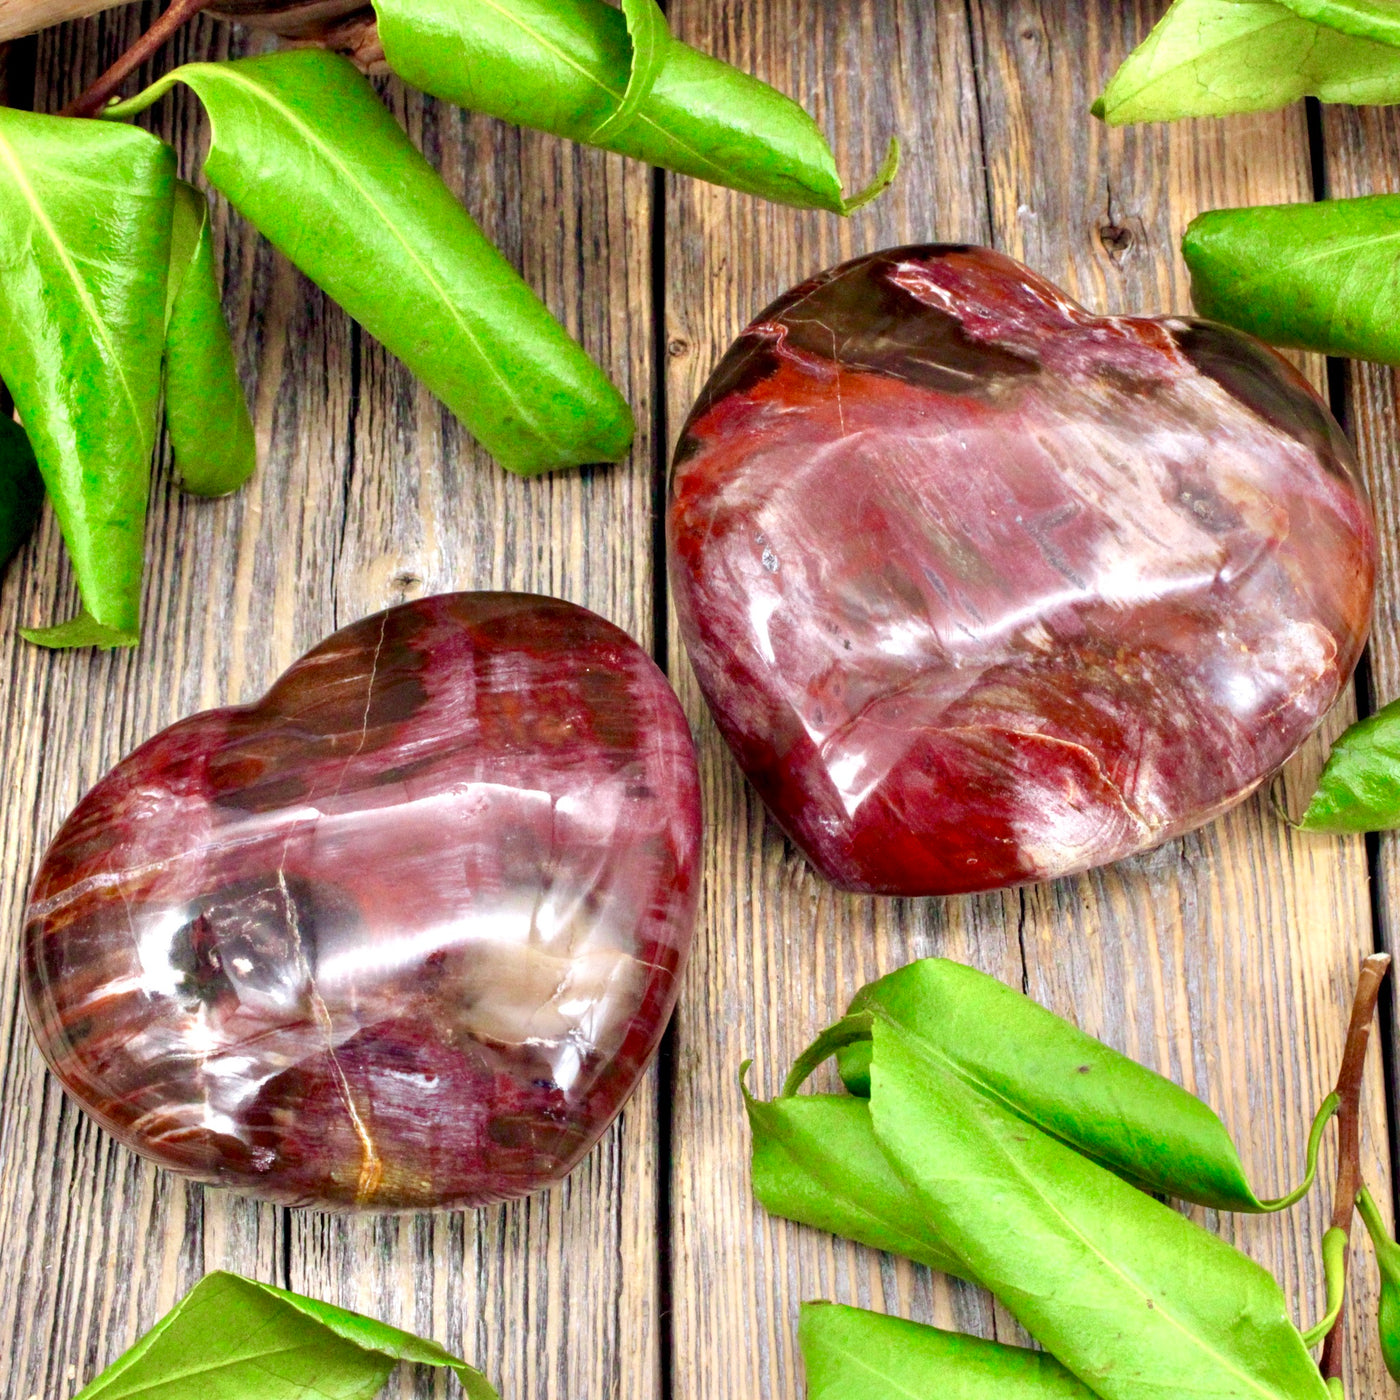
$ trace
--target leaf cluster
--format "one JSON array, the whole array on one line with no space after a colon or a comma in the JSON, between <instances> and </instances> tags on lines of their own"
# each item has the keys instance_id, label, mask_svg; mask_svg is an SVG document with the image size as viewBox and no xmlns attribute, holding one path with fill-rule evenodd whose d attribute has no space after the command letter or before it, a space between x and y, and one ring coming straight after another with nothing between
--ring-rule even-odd
<instances>
[{"instance_id":1,"label":"leaf cluster","mask_svg":"<svg viewBox=\"0 0 1400 1400\"><path fill-rule=\"evenodd\" d=\"M843 1308L804 1308L801 1335L814 1400L876 1400L912 1392L954 1397L1011 1396L1137 1400L1177 1394L1325 1400L1330 1391L1308 1349L1322 1340L1336 1313L1305 1335L1289 1318L1281 1288L1266 1270L1164 1202L1168 1198L1239 1212L1278 1211L1296 1203L1314 1182L1321 1136L1339 1101L1330 1095L1312 1126L1303 1183L1278 1199L1262 1199L1248 1181L1236 1149L1219 1118L1201 1101L982 973L939 958L917 962L863 989L846 1015L799 1058L779 1098L763 1103L745 1094L752 1129L754 1194L770 1212L911 1258L989 1288L1046 1351L1029 1353ZM797 1093L813 1069L835 1054L847 1089L846 1095ZM1330 1310L1340 1309L1345 1236L1338 1230L1325 1251Z\"/></svg>"},{"instance_id":2,"label":"leaf cluster","mask_svg":"<svg viewBox=\"0 0 1400 1400\"><path fill-rule=\"evenodd\" d=\"M70 623L25 634L42 645L129 645L137 642L149 469L162 393L178 479L193 492L216 495L237 487L254 467L254 435L218 298L206 201L176 178L173 152L149 134L121 124L182 83L200 96L212 128L204 178L308 276L405 363L506 469L528 475L624 457L636 428L626 400L473 221L348 60L310 48L232 62L186 64L93 122L0 109L0 376L13 396L71 557L83 609ZM887 186L897 169L897 145L869 190L847 199L829 145L805 110L767 85L674 39L656 0L511 0L378 0L376 18L389 65L411 83L459 104L766 198L846 215ZM30 517L0 494L0 544L23 532Z\"/></svg>"}]
</instances>

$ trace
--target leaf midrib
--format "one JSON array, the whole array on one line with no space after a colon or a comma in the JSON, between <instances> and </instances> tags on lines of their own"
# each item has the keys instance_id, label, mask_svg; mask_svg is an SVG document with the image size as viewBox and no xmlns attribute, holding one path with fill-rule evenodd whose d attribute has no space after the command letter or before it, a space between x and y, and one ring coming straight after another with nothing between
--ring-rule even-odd
<instances>
[{"instance_id":1,"label":"leaf midrib","mask_svg":"<svg viewBox=\"0 0 1400 1400\"><path fill-rule=\"evenodd\" d=\"M140 430L142 419L122 356L118 353L113 334L82 277L64 241L42 207L12 146L4 133L0 130L0 156L9 167L33 217L46 234L62 266L72 283L79 302L95 327L118 380L139 441L143 436Z\"/></svg>"},{"instance_id":2,"label":"leaf midrib","mask_svg":"<svg viewBox=\"0 0 1400 1400\"><path fill-rule=\"evenodd\" d=\"M958 1079L969 1088L986 1096L1016 1118L1041 1132L1048 1137L1116 1175L1127 1168L1096 1154L1083 1144L1071 1140L1033 1116L997 1087L974 1073L925 1036L886 1016L882 1018L927 1051L931 1057L935 1057Z\"/></svg>"},{"instance_id":3,"label":"leaf midrib","mask_svg":"<svg viewBox=\"0 0 1400 1400\"><path fill-rule=\"evenodd\" d=\"M462 317L446 288L437 277L432 268L403 236L370 191L357 177L353 169L291 108L264 86L235 71L232 65L220 65L216 78L244 88L263 101L343 175L351 187L360 193L426 280L501 389L505 397L539 440L561 456L567 455L564 445L548 434L514 391L511 383L489 355L467 321Z\"/></svg>"},{"instance_id":4,"label":"leaf midrib","mask_svg":"<svg viewBox=\"0 0 1400 1400\"><path fill-rule=\"evenodd\" d=\"M988 1134L1006 1165L1044 1205L1046 1210L1061 1223L1066 1232L1081 1243L1084 1249L1123 1284L1130 1293L1151 1304L1152 1311L1172 1325L1196 1350L1218 1362L1227 1371L1236 1376L1255 1393L1269 1400L1273 1392L1228 1357L1216 1350L1187 1326L1160 1297L1150 1293L1115 1260L1108 1255L1072 1220L1015 1159L997 1134ZM919 1047L927 1043L920 1037L910 1037ZM1014 1114L1021 1121L1026 1121L1018 1114Z\"/></svg>"},{"instance_id":5,"label":"leaf midrib","mask_svg":"<svg viewBox=\"0 0 1400 1400\"><path fill-rule=\"evenodd\" d=\"M844 1344L833 1344L828 1341L825 1345L830 1352L837 1354L863 1371L891 1388L898 1394L907 1397L911 1400L930 1400L926 1393L909 1389L891 1373L880 1370L868 1362L859 1354Z\"/></svg>"},{"instance_id":6,"label":"leaf midrib","mask_svg":"<svg viewBox=\"0 0 1400 1400\"><path fill-rule=\"evenodd\" d=\"M1366 251L1382 245L1400 243L1400 229L1390 233L1353 235L1346 237L1344 241L1329 241L1295 256L1285 256L1279 260L1283 268L1296 268L1305 267L1360 251ZM1247 287L1257 284L1257 279L1249 279L1242 284Z\"/></svg>"}]
</instances>

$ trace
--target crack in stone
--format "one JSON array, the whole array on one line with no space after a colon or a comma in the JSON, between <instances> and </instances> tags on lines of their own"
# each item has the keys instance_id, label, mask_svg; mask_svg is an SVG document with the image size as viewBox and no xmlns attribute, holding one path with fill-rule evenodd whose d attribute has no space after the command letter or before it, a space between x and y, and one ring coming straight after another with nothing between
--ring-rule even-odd
<instances>
[{"instance_id":1,"label":"crack in stone","mask_svg":"<svg viewBox=\"0 0 1400 1400\"><path fill-rule=\"evenodd\" d=\"M294 941L296 955L306 977L309 999L317 1027L323 1033L327 1052L348 1116L361 1148L361 1162L356 1189L356 1201L360 1205L372 1198L383 1178L383 1164L368 1127L355 1104L348 1080L334 1044L334 1024L328 1008L316 987L302 937L296 905L287 884L284 865L277 872L278 883L287 913L288 925Z\"/></svg>"},{"instance_id":2,"label":"crack in stone","mask_svg":"<svg viewBox=\"0 0 1400 1400\"><path fill-rule=\"evenodd\" d=\"M365 701L361 724L361 732L356 749L347 758L333 796L338 797L342 790L352 764L362 754L367 741L374 686L383 649L385 644L389 615L387 611L381 616L381 624L367 684Z\"/></svg>"}]
</instances>

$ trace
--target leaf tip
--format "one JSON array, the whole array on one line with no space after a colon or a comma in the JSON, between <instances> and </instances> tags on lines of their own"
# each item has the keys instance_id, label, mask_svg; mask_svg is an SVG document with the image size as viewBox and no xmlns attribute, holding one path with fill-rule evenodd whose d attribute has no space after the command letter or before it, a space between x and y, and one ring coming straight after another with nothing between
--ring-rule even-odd
<instances>
[{"instance_id":1,"label":"leaf tip","mask_svg":"<svg viewBox=\"0 0 1400 1400\"><path fill-rule=\"evenodd\" d=\"M93 647L105 650L138 646L140 638L139 631L110 627L100 622L85 610L67 622L46 628L19 628L20 635L32 644L54 650Z\"/></svg>"},{"instance_id":2,"label":"leaf tip","mask_svg":"<svg viewBox=\"0 0 1400 1400\"><path fill-rule=\"evenodd\" d=\"M849 216L878 198L896 179L901 165L902 151L898 138L892 136L883 160L874 178L865 188L849 199L842 199L840 212L845 216Z\"/></svg>"}]
</instances>

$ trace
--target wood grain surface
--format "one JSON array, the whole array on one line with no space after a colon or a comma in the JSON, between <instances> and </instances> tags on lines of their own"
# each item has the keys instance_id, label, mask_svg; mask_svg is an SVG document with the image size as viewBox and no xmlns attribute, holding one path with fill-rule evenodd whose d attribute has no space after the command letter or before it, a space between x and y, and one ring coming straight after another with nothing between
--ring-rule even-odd
<instances>
[{"instance_id":1,"label":"wood grain surface","mask_svg":"<svg viewBox=\"0 0 1400 1400\"><path fill-rule=\"evenodd\" d=\"M241 350L260 446L259 473L240 495L211 504L171 490L168 453L161 451L151 512L144 640L139 652L51 654L21 643L15 625L67 617L75 603L51 518L0 588L0 843L5 851L0 920L17 934L26 883L45 842L86 787L151 732L200 707L253 699L299 654L339 625L411 596L463 587L512 588L561 595L600 611L652 648L653 564L649 547L652 511L650 173L643 168L429 103L396 83L386 90L394 110L492 237L613 377L636 410L641 430L631 461L615 468L523 481L496 468L431 396L218 200L215 233L233 338ZM655 1399L660 1393L655 1076L649 1076L618 1124L563 1188L526 1202L464 1216L358 1219L283 1212L180 1183L115 1146L63 1097L35 1051L20 1004L15 938L0 949L0 1094L0 1392L9 1400L64 1400L145 1331L205 1270L224 1266L359 1309L435 1338L501 1377L506 1397ZM36 107L54 111L117 54L157 9L150 5L52 31L38 44ZM183 173L198 170L206 138L200 105L183 90L153 111L152 128L178 145ZM165 61L225 54L233 30L202 21ZM448 1383L428 1372L400 1383L427 1395Z\"/></svg>"},{"instance_id":2,"label":"wood grain surface","mask_svg":"<svg viewBox=\"0 0 1400 1400\"><path fill-rule=\"evenodd\" d=\"M1297 1176L1311 1112L1335 1076L1355 969L1374 941L1363 843L1295 836L1258 800L1203 831L1149 855L1073 880L977 899L901 902L840 895L823 886L765 816L710 722L679 645L672 641L672 670L699 736L709 837L699 942L678 1010L673 1098L672 1242L675 1394L690 1400L801 1393L794 1333L797 1305L809 1297L855 1302L946 1325L1015 1336L979 1294L878 1254L763 1215L750 1200L737 1066L752 1055L759 1086L774 1090L795 1054L868 978L924 954L943 953L994 973L1208 1099L1239 1139L1251 1177L1272 1191ZM894 193L845 224L768 208L692 182L668 181L666 292L670 437L715 361L744 323L787 286L841 257L912 240L992 241L1103 311L1189 310L1189 286L1176 250L1184 224L1202 207L1311 198L1312 176L1305 112L1109 132L1083 116L1103 82L1164 7L1109 0L972 0L965 5L729 0L671 8L680 34L806 99L837 138L841 167L862 175L892 131L911 155ZM1326 1196L1285 1218L1209 1221L1274 1271L1309 1312L1321 1302L1317 1243L1328 1222ZM1378 1051L1368 1081L1367 1175L1387 1176L1389 1152ZM1351 1346L1351 1395L1393 1394L1368 1328ZM1290 767L1285 792L1300 799L1323 751L1317 740ZM1353 1302L1367 1317L1376 1285L1363 1266ZM1326 728L1334 736L1351 715L1343 706Z\"/></svg>"},{"instance_id":3,"label":"wood grain surface","mask_svg":"<svg viewBox=\"0 0 1400 1400\"><path fill-rule=\"evenodd\" d=\"M668 613L653 518L667 450L708 372L743 324L789 284L841 258L899 242L983 241L1023 258L1101 311L1189 310L1189 286L1176 249L1186 221L1204 207L1312 198L1316 165L1334 193L1396 187L1400 130L1391 113L1329 112L1311 138L1305 111L1110 133L1086 116L1091 97L1166 5L1157 0L670 0L670 20L681 37L773 82L817 114L853 187L864 183L893 133L905 144L905 170L893 191L850 221L800 214L467 115L387 82L384 96L465 204L629 396L641 429L628 464L524 482L496 469L412 377L216 199L216 249L260 441L259 475L234 499L202 503L173 491L162 447L152 496L144 644L135 654L46 653L18 641L15 626L65 618L75 601L52 517L0 582L0 916L11 937L0 941L0 1400L67 1400L210 1268L229 1267L366 1311L439 1339L498 1378L505 1400L795 1400L802 1388L793 1324L802 1299L832 1297L1004 1338L1017 1328L986 1296L885 1256L767 1217L752 1204L737 1069L751 1055L758 1088L773 1089L793 1056L863 982L916 956L943 953L988 970L1208 1099L1233 1131L1261 1194L1298 1178L1309 1120L1335 1074L1360 957L1392 932L1400 853L1358 841L1299 836L1277 821L1264 799L1160 851L1075 880L967 899L901 902L839 895L814 877L744 784L701 701ZM606 614L666 660L699 739L707 828L704 890L694 952L665 1054L602 1145L564 1186L524 1203L467 1214L360 1219L280 1211L179 1182L114 1145L65 1100L35 1051L21 1007L15 949L26 883L48 838L86 787L154 730L200 707L254 698L296 655L339 625L398 600L455 587L510 587L563 595ZM1353 373L1344 399L1382 521L1383 583L1363 703L1400 696L1400 439L1390 372ZM147 4L61 27L24 49L9 91L56 111L119 52L158 8ZM1309 1321L1322 1305L1317 1246L1330 1209L1327 1189L1289 1216L1241 1220L1198 1214L1276 1272ZM1367 1086L1366 1176L1390 1200L1390 1138L1378 1041ZM196 172L206 137L199 104L180 92L146 118ZM159 63L252 51L264 41L200 20ZM1279 796L1300 807L1326 746L1355 711L1346 703L1286 771ZM1366 1325L1350 1338L1352 1400L1393 1395ZM1352 1306L1369 1319L1377 1286L1364 1250ZM402 1376L403 1394L456 1393L444 1376Z\"/></svg>"}]
</instances>

